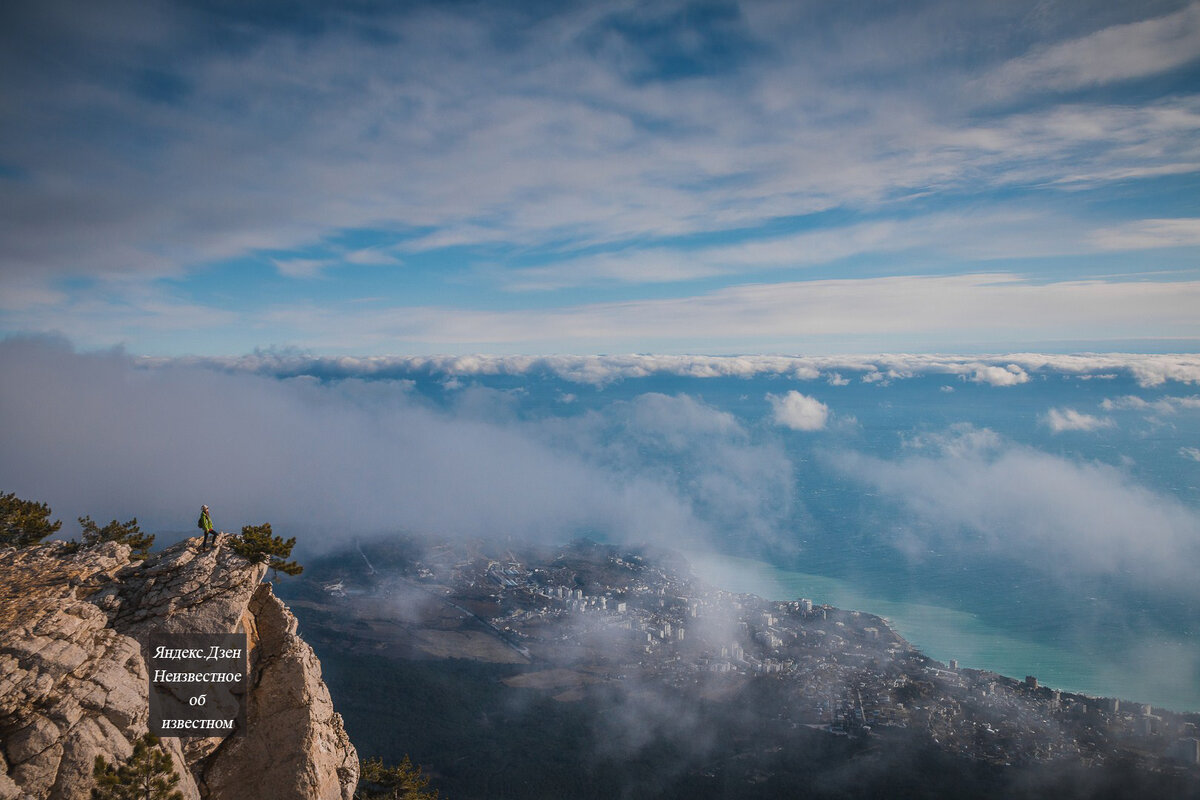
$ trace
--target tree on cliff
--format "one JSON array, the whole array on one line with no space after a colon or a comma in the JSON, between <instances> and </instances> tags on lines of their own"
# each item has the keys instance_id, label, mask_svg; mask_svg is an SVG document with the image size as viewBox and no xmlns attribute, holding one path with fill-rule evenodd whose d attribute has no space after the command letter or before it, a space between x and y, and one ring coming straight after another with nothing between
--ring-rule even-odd
<instances>
[{"instance_id":1,"label":"tree on cliff","mask_svg":"<svg viewBox=\"0 0 1200 800\"><path fill-rule=\"evenodd\" d=\"M419 767L413 765L406 754L403 760L398 766L387 767L380 758L360 761L360 777L358 786L354 795L355 800L438 800L439 796L437 790L430 791L426 789L430 781L429 777L423 774Z\"/></svg>"},{"instance_id":2,"label":"tree on cliff","mask_svg":"<svg viewBox=\"0 0 1200 800\"><path fill-rule=\"evenodd\" d=\"M233 540L229 546L237 553L251 562L267 563L276 580L280 571L290 575L299 575L304 568L296 562L287 560L295 544L295 536L285 540L281 537L273 534L270 523L254 526L243 526L240 538Z\"/></svg>"},{"instance_id":3,"label":"tree on cliff","mask_svg":"<svg viewBox=\"0 0 1200 800\"><path fill-rule=\"evenodd\" d=\"M0 545L23 547L36 544L49 535L57 531L61 526L61 521L49 522L51 510L47 504L19 499L14 493L0 494Z\"/></svg>"},{"instance_id":4,"label":"tree on cliff","mask_svg":"<svg viewBox=\"0 0 1200 800\"><path fill-rule=\"evenodd\" d=\"M183 793L175 788L180 780L179 774L174 770L171 756L159 747L160 739L148 732L135 742L133 752L129 759L119 767L109 763L100 755L96 756L93 772L97 784L91 791L92 800L183 800Z\"/></svg>"},{"instance_id":5,"label":"tree on cliff","mask_svg":"<svg viewBox=\"0 0 1200 800\"><path fill-rule=\"evenodd\" d=\"M113 541L128 545L132 548L132 557L136 559L145 559L155 539L155 535L143 533L138 524L136 517L124 523L113 520L101 528L88 516L77 518L82 528L83 545L90 547L105 542Z\"/></svg>"}]
</instances>

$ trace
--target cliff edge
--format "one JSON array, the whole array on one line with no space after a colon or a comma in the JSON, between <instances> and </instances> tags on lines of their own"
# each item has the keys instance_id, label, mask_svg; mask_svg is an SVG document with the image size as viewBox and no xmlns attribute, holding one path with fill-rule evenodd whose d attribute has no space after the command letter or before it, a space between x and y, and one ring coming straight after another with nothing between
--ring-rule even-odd
<instances>
[{"instance_id":1,"label":"cliff edge","mask_svg":"<svg viewBox=\"0 0 1200 800\"><path fill-rule=\"evenodd\" d=\"M199 538L189 539L141 561L131 559L129 547L112 542L75 552L62 543L0 551L0 800L84 800L90 796L93 763L98 754L113 763L130 757L133 742L147 731L149 686L144 649L150 633L246 633L250 650L246 732L224 737L162 739L182 779L179 787L187 800L239 800L250 793L266 800L351 800L358 777L357 755L333 706L315 653L297 634L296 618L262 581L267 566L251 563L232 552L223 534L214 548L198 549Z\"/></svg>"}]
</instances>

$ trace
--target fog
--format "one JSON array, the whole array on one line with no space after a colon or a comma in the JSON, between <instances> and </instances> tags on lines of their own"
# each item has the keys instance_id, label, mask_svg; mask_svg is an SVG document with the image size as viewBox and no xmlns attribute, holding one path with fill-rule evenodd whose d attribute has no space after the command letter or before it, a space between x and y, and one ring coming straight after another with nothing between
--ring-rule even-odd
<instances>
[{"instance_id":1,"label":"fog","mask_svg":"<svg viewBox=\"0 0 1200 800\"><path fill-rule=\"evenodd\" d=\"M1011 441L990 430L959 423L944 433L914 437L908 441L907 452L892 461L849 452L830 457L835 468L876 490L904 509L896 518L905 521L894 544L911 552L935 546L1013 561L1054 576L1117 576L1142 590L1175 592L1195 598L1196 588L1193 566L1200 557L1200 515L1180 501L1139 484L1125 471L1113 465L1068 459Z\"/></svg>"},{"instance_id":2,"label":"fog","mask_svg":"<svg viewBox=\"0 0 1200 800\"><path fill-rule=\"evenodd\" d=\"M121 351L79 355L59 339L13 339L0 343L0 369L8 378L0 386L0 489L49 503L68 537L78 532L75 517L87 514L98 520L138 518L147 531L192 531L201 503L210 505L215 526L228 531L269 520L279 534L299 536L299 551L325 549L347 536L406 530L433 534L561 540L584 534L616 540L656 541L681 546L710 542L722 525L735 524L759 536L775 536L791 510L790 464L778 448L753 444L733 417L685 396L651 395L570 421L519 421L502 392L476 387L465 390L447 407L438 407L414 394L410 380L322 382L306 377L280 379L184 364L139 367ZM687 454L682 470L666 462Z\"/></svg>"},{"instance_id":3,"label":"fog","mask_svg":"<svg viewBox=\"0 0 1200 800\"><path fill-rule=\"evenodd\" d=\"M147 363L117 351L81 355L59 339L11 339L0 342L0 415L0 489L50 503L66 537L77 535L75 517L86 514L100 521L137 517L145 529L163 534L163 542L192 530L201 503L210 504L215 525L228 531L269 520L278 532L299 538L299 552L323 550L350 536L397 532L562 542L582 534L617 541L652 542L687 551L729 550L730 536L738 536L744 552L794 553L809 518L792 458L817 457L848 486L879 494L893 510L891 546L910 554L935 546L1014 561L1054 574L1107 575L1194 596L1188 565L1200 554L1200 519L1191 507L1138 481L1120 467L1050 453L967 422L913 436L895 457L870 456L853 448L855 432L813 431L815 414L779 417L798 400L822 419L853 420L833 397L824 403L801 393L767 394L758 420L743 411L738 417L693 395L650 392L619 396L568 414L574 396L559 393L563 411L530 416L523 388L501 390L476 383L473 376L448 375L436 403L399 375L367 380L343 376L323 381L303 374L286 377L187 360ZM1168 398L1156 402L1178 415L1191 408ZM1138 397L1110 404L1118 412Z\"/></svg>"}]
</instances>

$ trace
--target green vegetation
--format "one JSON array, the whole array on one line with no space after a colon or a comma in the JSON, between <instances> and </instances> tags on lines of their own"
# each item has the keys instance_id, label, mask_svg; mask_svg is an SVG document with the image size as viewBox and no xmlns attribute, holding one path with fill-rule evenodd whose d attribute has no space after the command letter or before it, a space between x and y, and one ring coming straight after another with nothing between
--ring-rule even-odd
<instances>
[{"instance_id":1,"label":"green vegetation","mask_svg":"<svg viewBox=\"0 0 1200 800\"><path fill-rule=\"evenodd\" d=\"M13 493L0 494L0 544L21 547L35 545L61 528L61 521L49 521L51 510L47 503L22 500ZM77 518L82 528L82 542L70 542L66 545L71 552L82 546L92 546L105 542L114 541L129 545L133 550L133 558L144 559L155 539L154 535L144 533L140 528L136 518L123 523L113 520L102 528L88 516Z\"/></svg>"},{"instance_id":2,"label":"green vegetation","mask_svg":"<svg viewBox=\"0 0 1200 800\"><path fill-rule=\"evenodd\" d=\"M438 800L438 791L426 791L430 779L422 773L419 767L413 765L406 754L400 764L392 767L386 766L381 758L360 761L360 780L354 796L355 800Z\"/></svg>"},{"instance_id":3,"label":"green vegetation","mask_svg":"<svg viewBox=\"0 0 1200 800\"><path fill-rule=\"evenodd\" d=\"M92 800L183 800L183 793L175 788L180 780L179 774L174 770L171 756L159 747L160 739L148 732L135 742L132 755L124 764L118 767L105 761L104 756L96 755L93 774L97 782L91 793Z\"/></svg>"},{"instance_id":4,"label":"green vegetation","mask_svg":"<svg viewBox=\"0 0 1200 800\"><path fill-rule=\"evenodd\" d=\"M88 516L77 518L82 528L83 544L89 547L111 541L129 545L133 551L131 555L136 559L145 559L155 539L154 535L142 532L135 517L124 523L113 520L101 528Z\"/></svg>"},{"instance_id":5,"label":"green vegetation","mask_svg":"<svg viewBox=\"0 0 1200 800\"><path fill-rule=\"evenodd\" d=\"M279 571L289 575L299 575L304 568L296 562L287 560L295 544L295 536L285 540L281 537L273 534L270 523L255 526L247 525L242 528L240 538L233 541L230 546L236 553L252 562L267 563L277 581Z\"/></svg>"},{"instance_id":6,"label":"green vegetation","mask_svg":"<svg viewBox=\"0 0 1200 800\"><path fill-rule=\"evenodd\" d=\"M61 521L49 522L51 510L47 504L19 499L14 493L0 494L0 544L18 547L24 547L36 544L49 535L57 531L61 526Z\"/></svg>"}]
</instances>

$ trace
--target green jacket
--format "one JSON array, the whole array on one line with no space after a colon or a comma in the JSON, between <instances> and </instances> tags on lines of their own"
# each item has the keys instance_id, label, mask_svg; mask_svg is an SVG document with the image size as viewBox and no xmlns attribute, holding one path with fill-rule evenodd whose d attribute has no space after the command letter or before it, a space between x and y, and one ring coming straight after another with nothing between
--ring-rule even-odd
<instances>
[{"instance_id":1,"label":"green jacket","mask_svg":"<svg viewBox=\"0 0 1200 800\"><path fill-rule=\"evenodd\" d=\"M206 533L214 531L208 512L202 511L201 515L197 523L198 527Z\"/></svg>"}]
</instances>

